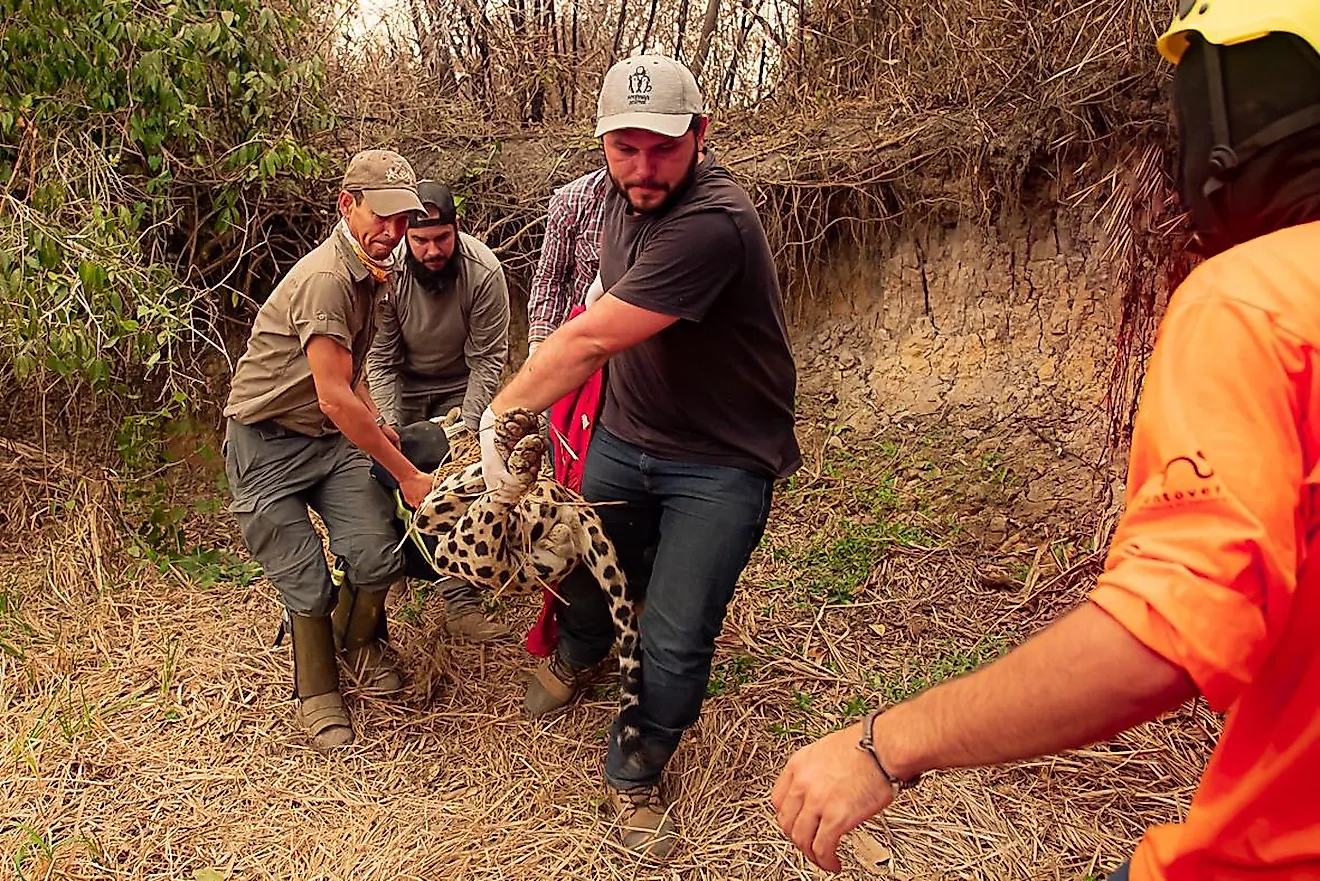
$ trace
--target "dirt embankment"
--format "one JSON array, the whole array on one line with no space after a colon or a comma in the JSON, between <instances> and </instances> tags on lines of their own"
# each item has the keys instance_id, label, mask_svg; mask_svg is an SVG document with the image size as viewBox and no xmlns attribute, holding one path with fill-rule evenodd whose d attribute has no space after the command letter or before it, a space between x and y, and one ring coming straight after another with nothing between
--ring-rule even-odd
<instances>
[{"instance_id":1,"label":"dirt embankment","mask_svg":"<svg viewBox=\"0 0 1320 881\"><path fill-rule=\"evenodd\" d=\"M795 345L803 393L833 395L832 418L844 435L874 436L895 429L921 430L941 425L975 457L1011 438L1007 457L1026 479L1014 510L1025 517L1076 516L1119 499L1126 441L1121 421L1130 406L1129 391L1115 380L1139 369L1143 351L1122 352L1123 300L1097 231L1080 212L1049 211L1006 219L991 231L967 224L914 228L885 250L850 248L821 268L823 302L803 310L795 324Z\"/></svg>"}]
</instances>

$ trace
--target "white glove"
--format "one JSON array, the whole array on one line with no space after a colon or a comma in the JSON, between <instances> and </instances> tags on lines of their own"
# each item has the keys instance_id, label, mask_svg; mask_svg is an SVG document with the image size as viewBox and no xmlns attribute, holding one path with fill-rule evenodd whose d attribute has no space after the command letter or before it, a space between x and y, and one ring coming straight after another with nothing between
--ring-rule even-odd
<instances>
[{"instance_id":1,"label":"white glove","mask_svg":"<svg viewBox=\"0 0 1320 881\"><path fill-rule=\"evenodd\" d=\"M542 341L539 340L535 341L530 341L528 344L528 359L530 359Z\"/></svg>"},{"instance_id":2,"label":"white glove","mask_svg":"<svg viewBox=\"0 0 1320 881\"><path fill-rule=\"evenodd\" d=\"M496 448L495 439L495 428L496 416L489 405L482 414L478 431L481 454L482 473L487 490L498 499L511 504L521 495L521 489L508 470L505 462Z\"/></svg>"},{"instance_id":3,"label":"white glove","mask_svg":"<svg viewBox=\"0 0 1320 881\"><path fill-rule=\"evenodd\" d=\"M584 301L584 307L588 309L605 294L602 281L598 272L595 278L589 288Z\"/></svg>"}]
</instances>

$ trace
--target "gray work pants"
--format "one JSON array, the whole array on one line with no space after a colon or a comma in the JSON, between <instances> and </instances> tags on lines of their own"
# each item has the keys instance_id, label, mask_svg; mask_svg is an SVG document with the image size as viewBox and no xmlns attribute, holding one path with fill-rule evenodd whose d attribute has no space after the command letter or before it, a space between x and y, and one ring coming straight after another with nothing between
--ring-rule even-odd
<instances>
[{"instance_id":1,"label":"gray work pants","mask_svg":"<svg viewBox=\"0 0 1320 881\"><path fill-rule=\"evenodd\" d=\"M329 534L331 553L345 557L349 582L368 592L383 590L404 573L402 551L396 552L397 536L391 524L392 510L387 497L370 476L370 459L340 434L311 438L267 421L249 427L229 419L223 446L227 475L233 500L229 508L237 520L247 548L280 592L286 609L295 614L320 616L328 614L333 604L333 589L321 539L311 523L308 507L318 512Z\"/></svg>"}]
</instances>

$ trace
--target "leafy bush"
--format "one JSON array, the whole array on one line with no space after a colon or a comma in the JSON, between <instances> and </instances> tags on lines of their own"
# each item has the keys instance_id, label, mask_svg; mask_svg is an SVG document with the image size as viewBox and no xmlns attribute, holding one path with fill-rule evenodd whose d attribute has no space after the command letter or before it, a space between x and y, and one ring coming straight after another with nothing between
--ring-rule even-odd
<instances>
[{"instance_id":1,"label":"leafy bush","mask_svg":"<svg viewBox=\"0 0 1320 881\"><path fill-rule=\"evenodd\" d=\"M0 45L0 352L10 380L24 384L54 374L70 394L82 390L109 397L127 417L121 439L196 405L200 378L196 357L207 344L222 352L214 321L219 308L237 297L230 275L262 216L320 174L324 158L312 145L315 135L334 124L320 98L325 66L307 36L316 25L309 0L289 0L276 8L251 0L182 0L166 3L119 0L27 0L21 12L5 0Z\"/></svg>"}]
</instances>

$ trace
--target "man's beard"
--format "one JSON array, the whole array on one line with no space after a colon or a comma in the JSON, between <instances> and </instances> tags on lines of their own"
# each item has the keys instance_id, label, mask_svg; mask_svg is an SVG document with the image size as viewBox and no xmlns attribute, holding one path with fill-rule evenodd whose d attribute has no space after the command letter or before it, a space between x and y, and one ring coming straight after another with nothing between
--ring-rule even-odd
<instances>
[{"instance_id":1,"label":"man's beard","mask_svg":"<svg viewBox=\"0 0 1320 881\"><path fill-rule=\"evenodd\" d=\"M437 292L451 285L456 279L461 251L461 242L456 240L454 249L444 266L438 270L431 270L413 255L411 247L405 248L405 257L408 269L412 276L426 289L433 292Z\"/></svg>"},{"instance_id":2,"label":"man's beard","mask_svg":"<svg viewBox=\"0 0 1320 881\"><path fill-rule=\"evenodd\" d=\"M607 169L607 173L615 190L626 199L631 211L648 214L663 214L681 198L694 180L699 158L699 151L694 143L692 155L687 172L677 185L667 189L667 194L661 202L653 208L645 209L638 208L631 200L628 195L628 188ZM647 184L653 184L653 181L646 181Z\"/></svg>"}]
</instances>

